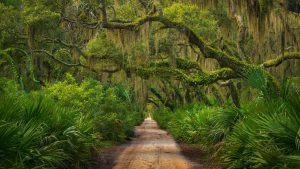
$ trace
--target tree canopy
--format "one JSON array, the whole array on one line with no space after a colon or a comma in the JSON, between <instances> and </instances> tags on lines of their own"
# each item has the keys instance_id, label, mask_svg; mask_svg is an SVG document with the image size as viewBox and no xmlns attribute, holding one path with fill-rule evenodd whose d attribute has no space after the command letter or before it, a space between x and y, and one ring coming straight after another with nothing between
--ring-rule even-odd
<instances>
[{"instance_id":1,"label":"tree canopy","mask_svg":"<svg viewBox=\"0 0 300 169\"><path fill-rule=\"evenodd\" d=\"M177 83L186 87L210 86L226 80L234 80L236 84L240 81L235 79L247 79L251 73L259 71L265 82L265 92L272 95L278 93L279 87L276 79L299 73L296 61L286 61L299 59L299 13L299 1L294 1L236 1L232 0L224 1L193 1L189 2L133 0L127 1L110 0L106 1L87 0L73 1L67 0L47 1L14 1L6 0L1 3L1 49L1 61L3 73L16 78L22 83L26 81L24 88L30 90L53 80L61 78L63 73L75 71L78 77L87 75L102 78L107 75L111 78L119 76L125 82L132 78L149 79L143 82L150 88L155 86L149 86L149 81L155 80L163 82ZM280 65L284 62L289 62L278 68L268 69ZM278 77L275 72L279 70L284 73ZM148 99L143 93L143 103ZM20 71L21 66L27 68ZM287 67L293 63L294 66Z\"/></svg>"}]
</instances>

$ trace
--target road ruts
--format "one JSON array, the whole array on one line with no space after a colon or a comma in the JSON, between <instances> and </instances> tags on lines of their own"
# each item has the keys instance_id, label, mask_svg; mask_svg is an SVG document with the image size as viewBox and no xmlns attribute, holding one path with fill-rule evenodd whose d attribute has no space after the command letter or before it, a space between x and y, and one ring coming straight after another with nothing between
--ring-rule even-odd
<instances>
[{"instance_id":1,"label":"road ruts","mask_svg":"<svg viewBox=\"0 0 300 169\"><path fill-rule=\"evenodd\" d=\"M193 163L185 158L180 152L180 148L179 147L171 136L165 131L160 129L155 121L148 117L140 126L136 127L135 132L135 138L120 154L115 162L113 169L196 169L204 169L201 165Z\"/></svg>"}]
</instances>

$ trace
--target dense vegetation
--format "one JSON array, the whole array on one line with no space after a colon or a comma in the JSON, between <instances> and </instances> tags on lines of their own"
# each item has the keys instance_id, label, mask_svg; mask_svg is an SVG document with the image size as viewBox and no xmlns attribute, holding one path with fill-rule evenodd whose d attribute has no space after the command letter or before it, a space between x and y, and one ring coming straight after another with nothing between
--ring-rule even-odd
<instances>
[{"instance_id":1,"label":"dense vegetation","mask_svg":"<svg viewBox=\"0 0 300 169\"><path fill-rule=\"evenodd\" d=\"M283 98L277 98L267 99L262 97L250 102L243 104L241 109L229 106L223 107L201 105L197 104L191 105L175 110L175 112L165 109L159 110L154 113L154 117L162 127L167 129L178 141L193 144L200 144L203 150L210 153L210 158L212 158L229 168L298 168L300 163L299 158L299 136L300 117L299 110L300 98L299 93L291 93L291 91L285 91Z\"/></svg>"},{"instance_id":2,"label":"dense vegetation","mask_svg":"<svg viewBox=\"0 0 300 169\"><path fill-rule=\"evenodd\" d=\"M97 81L90 79L84 80L79 85L71 75L67 75L66 80L59 82L41 90L28 93L19 90L14 81L5 79L1 79L0 131L0 135L1 145L0 144L1 155L0 168L83 168L87 167L96 149L111 145L115 143L124 142L128 137L132 136L134 126L141 122L143 116L137 108L133 101L129 91L123 85L110 86L103 86Z\"/></svg>"},{"instance_id":3,"label":"dense vegetation","mask_svg":"<svg viewBox=\"0 0 300 169\"><path fill-rule=\"evenodd\" d=\"M0 0L0 168L86 168L97 150L110 145L123 142L133 135L133 126L141 122L144 114L152 113L161 126L171 132L178 141L203 145L212 159L229 168L299 168L300 162L299 138L300 120L299 110L300 40L300 0L118 0Z\"/></svg>"}]
</instances>

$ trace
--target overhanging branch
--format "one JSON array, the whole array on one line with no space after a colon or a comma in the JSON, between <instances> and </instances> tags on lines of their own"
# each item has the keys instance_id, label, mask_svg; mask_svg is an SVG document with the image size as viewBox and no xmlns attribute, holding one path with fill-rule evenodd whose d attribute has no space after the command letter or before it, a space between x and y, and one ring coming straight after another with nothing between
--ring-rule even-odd
<instances>
[{"instance_id":1,"label":"overhanging branch","mask_svg":"<svg viewBox=\"0 0 300 169\"><path fill-rule=\"evenodd\" d=\"M290 60L296 59L300 59L300 52L287 52L289 53L284 53L284 55L282 54L277 57L277 58L269 60L263 63L262 66L265 68L275 67L278 66L285 61Z\"/></svg>"},{"instance_id":2,"label":"overhanging branch","mask_svg":"<svg viewBox=\"0 0 300 169\"><path fill-rule=\"evenodd\" d=\"M150 78L148 77L153 76L158 77L164 79L168 79L172 78L178 80L179 80L192 86L205 85L213 84L214 83L220 80L227 80L240 77L232 70L228 68L223 68L213 71L209 73L203 73L203 72L196 75L190 75L186 74L183 70L175 68L176 67L151 67L149 68L127 68L126 70L136 74L141 77L146 78Z\"/></svg>"},{"instance_id":3,"label":"overhanging branch","mask_svg":"<svg viewBox=\"0 0 300 169\"><path fill-rule=\"evenodd\" d=\"M57 58L52 54L49 52L45 50L35 50L32 52L39 53L43 53L50 57L50 58L58 63L59 63L68 67L82 67L91 71L95 73L99 73L96 70L88 66L84 65L79 62L80 63L68 63L61 60Z\"/></svg>"}]
</instances>

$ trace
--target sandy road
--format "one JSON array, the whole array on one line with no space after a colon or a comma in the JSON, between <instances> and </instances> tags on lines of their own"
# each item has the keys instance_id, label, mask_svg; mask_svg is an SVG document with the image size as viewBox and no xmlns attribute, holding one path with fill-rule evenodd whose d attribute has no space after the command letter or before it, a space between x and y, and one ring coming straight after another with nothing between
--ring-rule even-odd
<instances>
[{"instance_id":1,"label":"sandy road","mask_svg":"<svg viewBox=\"0 0 300 169\"><path fill-rule=\"evenodd\" d=\"M166 131L159 129L157 123L153 120L151 118L147 118L140 126L136 127L135 132L136 137L131 143L124 148L115 161L113 168L116 169L186 169L199 168L204 169L199 164L195 164L188 160L180 153L180 149L172 137L168 135Z\"/></svg>"}]
</instances>

